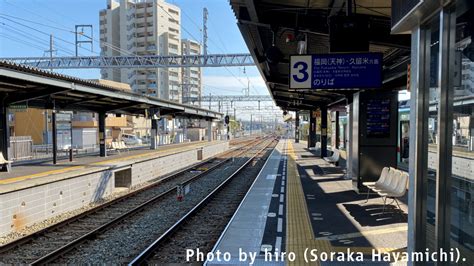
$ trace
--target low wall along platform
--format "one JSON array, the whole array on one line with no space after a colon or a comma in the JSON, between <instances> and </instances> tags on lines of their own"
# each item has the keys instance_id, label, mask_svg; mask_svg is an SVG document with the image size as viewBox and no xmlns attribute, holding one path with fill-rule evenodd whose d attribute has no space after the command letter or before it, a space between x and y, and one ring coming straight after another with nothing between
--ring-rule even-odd
<instances>
[{"instance_id":1,"label":"low wall along platform","mask_svg":"<svg viewBox=\"0 0 474 266\"><path fill-rule=\"evenodd\" d=\"M0 237L61 214L100 202L104 199L112 196L117 189L132 188L143 183L183 169L206 159L228 150L229 146L228 142L222 142L203 144L202 146L165 154L159 153L154 153L143 158L128 158L108 161L102 164L96 164L92 167L78 167L77 171L45 178L38 178L38 181L29 180L27 186L22 183L0 186ZM202 158L198 158L200 153Z\"/></svg>"}]
</instances>

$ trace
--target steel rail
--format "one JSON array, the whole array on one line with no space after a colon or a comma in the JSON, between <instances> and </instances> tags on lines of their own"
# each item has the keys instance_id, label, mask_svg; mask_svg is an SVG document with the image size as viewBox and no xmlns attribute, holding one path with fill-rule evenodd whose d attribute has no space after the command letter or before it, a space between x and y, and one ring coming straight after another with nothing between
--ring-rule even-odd
<instances>
[{"instance_id":1,"label":"steel rail","mask_svg":"<svg viewBox=\"0 0 474 266\"><path fill-rule=\"evenodd\" d=\"M43 265L51 263L62 255L70 251L79 244L89 239L91 239L115 225L126 218L129 217L138 212L141 211L148 206L160 200L164 197L172 193L176 192L176 186L165 191L141 204L135 208L125 213L87 233L82 236L55 250L38 259L31 263L31 265ZM228 162L232 158L227 158L207 170L197 174L181 184L185 185L194 181L202 177L207 174L216 169L226 162ZM241 149L245 147L250 146L257 142L261 141L265 141L266 139L259 139L239 148ZM246 152L251 149L243 151L235 156L238 156Z\"/></svg>"},{"instance_id":2,"label":"steel rail","mask_svg":"<svg viewBox=\"0 0 474 266\"><path fill-rule=\"evenodd\" d=\"M153 188L161 184L185 173L191 170L199 167L208 163L217 158L217 156L225 156L239 149L252 145L255 141L244 145L243 146L209 158L203 161L199 162L180 170L177 172L166 175L158 180L131 192L112 200L79 214L40 230L26 236L20 238L4 245L0 246L0 255L16 247L20 246L33 240L51 231L58 229L78 220L100 211L115 204L122 202L136 195L145 191ZM222 163L230 159L230 158L223 161ZM245 140L241 142L249 141ZM207 171L212 169L208 169Z\"/></svg>"},{"instance_id":3,"label":"steel rail","mask_svg":"<svg viewBox=\"0 0 474 266\"><path fill-rule=\"evenodd\" d=\"M202 200L192 209L187 213L164 233L151 244L128 264L130 266L138 265L142 265L154 252L158 246L159 246L170 237L191 217L201 209L221 190L238 174L252 162L258 155L264 151L271 145L273 141L271 141L250 158L240 167Z\"/></svg>"}]
</instances>

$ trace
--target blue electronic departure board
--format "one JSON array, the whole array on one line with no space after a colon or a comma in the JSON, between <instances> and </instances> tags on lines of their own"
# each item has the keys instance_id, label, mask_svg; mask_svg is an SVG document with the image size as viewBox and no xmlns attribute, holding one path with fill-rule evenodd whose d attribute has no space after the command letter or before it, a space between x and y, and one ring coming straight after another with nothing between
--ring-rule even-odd
<instances>
[{"instance_id":1,"label":"blue electronic departure board","mask_svg":"<svg viewBox=\"0 0 474 266\"><path fill-rule=\"evenodd\" d=\"M380 88L382 85L382 63L383 58L381 53L341 53L337 54L327 54L299 55L291 56L290 61L290 88L295 89L302 88L325 89L343 89L366 88Z\"/></svg>"},{"instance_id":2,"label":"blue electronic departure board","mask_svg":"<svg viewBox=\"0 0 474 266\"><path fill-rule=\"evenodd\" d=\"M386 138L390 137L390 99L369 99L367 103L367 111L366 116L367 114L366 125L366 133L368 138L372 137L381 138Z\"/></svg>"}]
</instances>

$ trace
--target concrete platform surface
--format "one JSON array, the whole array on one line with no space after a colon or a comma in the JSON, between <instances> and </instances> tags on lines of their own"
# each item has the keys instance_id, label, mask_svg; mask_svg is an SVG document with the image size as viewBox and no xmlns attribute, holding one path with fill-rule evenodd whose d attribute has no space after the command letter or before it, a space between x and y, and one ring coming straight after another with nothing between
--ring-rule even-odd
<instances>
[{"instance_id":1,"label":"concrete platform surface","mask_svg":"<svg viewBox=\"0 0 474 266\"><path fill-rule=\"evenodd\" d=\"M401 200L402 212L392 205L388 205L387 210L382 214L382 199L374 196L366 203L366 194L359 195L352 190L352 180L345 179L345 169L331 165L309 151L305 145L291 141L288 150L288 207L288 216L287 252L293 251L301 254L297 258L302 258L302 248L316 249L320 252L360 252L367 259L371 259L372 251L382 252L403 251L407 244L407 213L406 198ZM292 215L298 215L303 222L293 219ZM302 260L289 264L305 264ZM321 264L332 264L330 261Z\"/></svg>"},{"instance_id":2,"label":"concrete platform surface","mask_svg":"<svg viewBox=\"0 0 474 266\"><path fill-rule=\"evenodd\" d=\"M247 194L233 217L223 233L215 247L215 251L226 252L231 254L232 260L225 262L209 261L206 265L235 264L250 263L250 260L243 261L239 261L239 252L244 252L247 254L256 254L256 259L254 265L266 264L263 251L265 248L270 252L278 251L283 249L284 239L284 191L286 179L285 175L286 171L286 158L282 155L286 141L282 139L273 151ZM274 262L273 265L282 265L284 262Z\"/></svg>"},{"instance_id":3,"label":"concrete platform surface","mask_svg":"<svg viewBox=\"0 0 474 266\"><path fill-rule=\"evenodd\" d=\"M306 149L306 143L296 143L292 140L281 140L224 232L215 247L214 251L229 252L233 258L227 262L208 261L206 265L217 265L249 263L248 257L246 261L239 261L240 252L256 254L254 264L277 265L337 265L345 264L337 261L318 261L309 263L305 261L305 250L317 250L317 254L350 251L362 254L365 262L357 262L353 265L388 265L388 262L374 262L370 261L373 250L382 253L405 251L407 243L407 214L406 198L401 199L402 212L390 204L382 214L382 199L374 196L366 203L366 195L360 195L352 190L352 181L345 179L345 169L326 163L315 151ZM275 253L286 252L283 261L275 261ZM271 261L266 260L264 250L266 249L273 254ZM288 255L293 252L296 260L290 261Z\"/></svg>"}]
</instances>

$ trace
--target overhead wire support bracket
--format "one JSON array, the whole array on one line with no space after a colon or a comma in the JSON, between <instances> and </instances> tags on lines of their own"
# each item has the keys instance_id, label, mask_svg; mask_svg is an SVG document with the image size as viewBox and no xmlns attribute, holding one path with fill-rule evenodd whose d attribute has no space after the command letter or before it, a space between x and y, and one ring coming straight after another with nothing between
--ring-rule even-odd
<instances>
[{"instance_id":1,"label":"overhead wire support bracket","mask_svg":"<svg viewBox=\"0 0 474 266\"><path fill-rule=\"evenodd\" d=\"M93 52L93 25L89 24L85 25L75 25L75 52L76 58L78 55L78 49L83 43L92 45L91 46L91 52ZM90 35L84 34L84 29L90 29Z\"/></svg>"}]
</instances>

